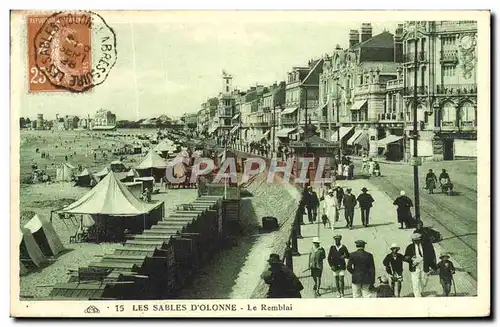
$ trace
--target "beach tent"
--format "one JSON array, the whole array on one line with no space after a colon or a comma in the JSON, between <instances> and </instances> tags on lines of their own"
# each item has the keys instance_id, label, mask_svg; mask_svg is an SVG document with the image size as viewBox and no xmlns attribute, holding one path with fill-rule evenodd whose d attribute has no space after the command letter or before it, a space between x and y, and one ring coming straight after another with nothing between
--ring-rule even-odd
<instances>
[{"instance_id":1,"label":"beach tent","mask_svg":"<svg viewBox=\"0 0 500 327\"><path fill-rule=\"evenodd\" d=\"M72 214L86 214L91 215L96 225L94 229L96 232L93 239L97 242L106 241L113 241L122 242L126 229L135 233L139 233L150 227L163 217L163 213L164 207L163 202L144 202L138 199L123 183L118 180L115 173L110 172L91 190L81 198L73 203L59 210L61 213Z\"/></svg>"},{"instance_id":2,"label":"beach tent","mask_svg":"<svg viewBox=\"0 0 500 327\"><path fill-rule=\"evenodd\" d=\"M20 255L21 261L26 267L26 264L33 265L39 267L48 261L47 259L38 245L30 231L24 228L21 228L21 234L22 236L20 246Z\"/></svg>"},{"instance_id":3,"label":"beach tent","mask_svg":"<svg viewBox=\"0 0 500 327\"><path fill-rule=\"evenodd\" d=\"M94 174L95 178L99 181L107 175L112 170L106 166L100 171Z\"/></svg>"},{"instance_id":4,"label":"beach tent","mask_svg":"<svg viewBox=\"0 0 500 327\"><path fill-rule=\"evenodd\" d=\"M65 162L60 165L61 166L56 169L56 180L59 181L71 181L77 172L77 168L68 163Z\"/></svg>"},{"instance_id":5,"label":"beach tent","mask_svg":"<svg viewBox=\"0 0 500 327\"><path fill-rule=\"evenodd\" d=\"M35 214L31 220L23 227L30 231L32 235L42 252L46 256L54 256L64 250L64 247L59 237L50 222L40 217L39 215Z\"/></svg>"},{"instance_id":6,"label":"beach tent","mask_svg":"<svg viewBox=\"0 0 500 327\"><path fill-rule=\"evenodd\" d=\"M150 150L141 163L134 167L134 168L139 174L142 177L150 176L155 177L155 180L158 181L165 175L165 170L167 167L165 160L153 150Z\"/></svg>"},{"instance_id":7,"label":"beach tent","mask_svg":"<svg viewBox=\"0 0 500 327\"><path fill-rule=\"evenodd\" d=\"M172 152L176 151L177 148L172 141L168 139L164 139L153 149L163 157L166 157L168 153L172 153Z\"/></svg>"},{"instance_id":8,"label":"beach tent","mask_svg":"<svg viewBox=\"0 0 500 327\"><path fill-rule=\"evenodd\" d=\"M124 178L120 178L120 181L125 182L133 182L134 178L139 177L139 175L136 170L132 168L127 172L123 175L125 175Z\"/></svg>"},{"instance_id":9,"label":"beach tent","mask_svg":"<svg viewBox=\"0 0 500 327\"><path fill-rule=\"evenodd\" d=\"M112 162L111 162L109 166L110 170L114 172L126 172L127 170L126 166L120 160L116 160Z\"/></svg>"},{"instance_id":10,"label":"beach tent","mask_svg":"<svg viewBox=\"0 0 500 327\"><path fill-rule=\"evenodd\" d=\"M97 184L97 182L93 175L90 173L88 169L84 169L81 173L76 176L76 182L75 186L93 187L93 186Z\"/></svg>"}]
</instances>

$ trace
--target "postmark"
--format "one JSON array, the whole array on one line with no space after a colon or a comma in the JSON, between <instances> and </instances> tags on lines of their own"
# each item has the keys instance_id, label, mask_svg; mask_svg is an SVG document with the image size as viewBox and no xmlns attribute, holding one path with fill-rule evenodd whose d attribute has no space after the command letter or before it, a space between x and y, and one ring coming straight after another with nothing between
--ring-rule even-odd
<instances>
[{"instance_id":1,"label":"postmark","mask_svg":"<svg viewBox=\"0 0 500 327\"><path fill-rule=\"evenodd\" d=\"M49 83L55 87L75 92L84 92L104 82L116 62L117 57L116 38L114 31L107 24L102 17L95 13L86 11L75 11L73 12L58 12L48 17L37 33L34 40L34 61L39 72L43 74Z\"/></svg>"}]
</instances>

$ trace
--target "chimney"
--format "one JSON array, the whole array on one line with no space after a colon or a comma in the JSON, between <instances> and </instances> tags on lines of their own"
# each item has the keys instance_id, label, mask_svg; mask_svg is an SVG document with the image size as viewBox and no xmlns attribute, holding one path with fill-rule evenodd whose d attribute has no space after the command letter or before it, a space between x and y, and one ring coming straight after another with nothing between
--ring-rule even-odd
<instances>
[{"instance_id":1,"label":"chimney","mask_svg":"<svg viewBox=\"0 0 500 327\"><path fill-rule=\"evenodd\" d=\"M394 40L394 62L399 63L403 62L403 24L398 24L398 26L395 31Z\"/></svg>"},{"instance_id":2,"label":"chimney","mask_svg":"<svg viewBox=\"0 0 500 327\"><path fill-rule=\"evenodd\" d=\"M349 37L349 47L352 47L359 43L359 31L357 30L350 30Z\"/></svg>"},{"instance_id":3,"label":"chimney","mask_svg":"<svg viewBox=\"0 0 500 327\"><path fill-rule=\"evenodd\" d=\"M367 41L368 40L372 38L372 28L371 23L363 23L361 27L361 42Z\"/></svg>"}]
</instances>

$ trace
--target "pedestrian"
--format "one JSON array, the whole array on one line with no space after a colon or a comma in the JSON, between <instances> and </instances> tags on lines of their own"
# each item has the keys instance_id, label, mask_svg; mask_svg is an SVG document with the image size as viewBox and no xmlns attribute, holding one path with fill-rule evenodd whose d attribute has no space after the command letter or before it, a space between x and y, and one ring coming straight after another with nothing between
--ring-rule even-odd
<instances>
[{"instance_id":1,"label":"pedestrian","mask_svg":"<svg viewBox=\"0 0 500 327\"><path fill-rule=\"evenodd\" d=\"M341 243L342 236L337 234L333 237L334 239L334 244L330 248L327 260L329 265L333 272L335 283L339 298L344 297L344 289L345 285L344 282L344 278L346 267L346 260L349 259L349 252L345 245Z\"/></svg>"},{"instance_id":2,"label":"pedestrian","mask_svg":"<svg viewBox=\"0 0 500 327\"><path fill-rule=\"evenodd\" d=\"M324 216L326 216L327 221L329 224L331 229L334 230L334 223L337 219L338 213L337 206L337 199L334 195L334 191L330 188L327 192L327 194L323 200ZM326 224L324 222L325 226L326 228Z\"/></svg>"},{"instance_id":3,"label":"pedestrian","mask_svg":"<svg viewBox=\"0 0 500 327\"><path fill-rule=\"evenodd\" d=\"M317 216L317 211L319 204L319 199L317 195L313 190L312 186L308 186L307 188L307 192L305 196L305 202L307 210L308 217L309 223L313 223L316 222Z\"/></svg>"},{"instance_id":4,"label":"pedestrian","mask_svg":"<svg viewBox=\"0 0 500 327\"><path fill-rule=\"evenodd\" d=\"M449 259L450 258L449 254L445 253L439 257L441 261L437 265L437 269L439 274L440 280L443 290L443 296L447 297L451 291L452 282L454 284L453 278L453 274L455 274L455 268L453 264Z\"/></svg>"},{"instance_id":5,"label":"pedestrian","mask_svg":"<svg viewBox=\"0 0 500 327\"><path fill-rule=\"evenodd\" d=\"M358 203L360 208L361 216L362 223L365 228L369 225L369 218L370 210L374 201L375 201L372 196L368 193L367 194L368 191L366 187L361 188L362 193L358 195L357 200Z\"/></svg>"},{"instance_id":6,"label":"pedestrian","mask_svg":"<svg viewBox=\"0 0 500 327\"><path fill-rule=\"evenodd\" d=\"M348 179L353 180L354 178L354 169L355 167L353 162L351 161L348 165Z\"/></svg>"},{"instance_id":7,"label":"pedestrian","mask_svg":"<svg viewBox=\"0 0 500 327\"><path fill-rule=\"evenodd\" d=\"M344 208L345 217L347 225L345 226L349 228L349 229L353 229L354 210L357 203L356 197L352 194L351 193L351 188L347 188L343 201L345 209Z\"/></svg>"},{"instance_id":8,"label":"pedestrian","mask_svg":"<svg viewBox=\"0 0 500 327\"><path fill-rule=\"evenodd\" d=\"M410 198L406 196L405 190L400 191L400 196L396 198L392 205L397 205L397 219L400 224L400 229L409 228L413 219L412 217L411 208L413 204Z\"/></svg>"},{"instance_id":9,"label":"pedestrian","mask_svg":"<svg viewBox=\"0 0 500 327\"><path fill-rule=\"evenodd\" d=\"M342 206L342 202L345 194L344 195L344 191L342 187L343 186L337 185L335 188L335 192L337 199L338 206L338 210L340 210Z\"/></svg>"},{"instance_id":10,"label":"pedestrian","mask_svg":"<svg viewBox=\"0 0 500 327\"><path fill-rule=\"evenodd\" d=\"M267 298L301 298L301 292L303 289L303 285L290 268L283 265L278 254L271 254L268 260L268 267L260 276L269 287L267 294Z\"/></svg>"},{"instance_id":11,"label":"pedestrian","mask_svg":"<svg viewBox=\"0 0 500 327\"><path fill-rule=\"evenodd\" d=\"M352 275L352 286L353 298L368 298L372 297L372 291L375 281L375 267L373 255L365 250L366 241L358 240L355 243L357 250L354 252L350 253L346 268Z\"/></svg>"},{"instance_id":12,"label":"pedestrian","mask_svg":"<svg viewBox=\"0 0 500 327\"><path fill-rule=\"evenodd\" d=\"M409 269L412 281L412 286L414 297L422 297L422 293L427 283L431 265L435 258L432 258L433 254L429 252L427 248L422 245L422 235L415 232L412 236L412 243L407 246L404 256L409 265Z\"/></svg>"},{"instance_id":13,"label":"pedestrian","mask_svg":"<svg viewBox=\"0 0 500 327\"><path fill-rule=\"evenodd\" d=\"M321 243L318 237L314 237L312 242L313 244L311 250L309 254L309 267L314 283L313 289L316 296L320 296L319 289L320 291L323 266L323 261L326 257L325 251L323 247L319 244Z\"/></svg>"},{"instance_id":14,"label":"pedestrian","mask_svg":"<svg viewBox=\"0 0 500 327\"><path fill-rule=\"evenodd\" d=\"M429 169L429 171L426 176L426 187L429 193L430 194L434 194L434 189L436 188L437 182L437 178L432 169Z\"/></svg>"},{"instance_id":15,"label":"pedestrian","mask_svg":"<svg viewBox=\"0 0 500 327\"><path fill-rule=\"evenodd\" d=\"M379 276L378 279L380 284L376 289L376 297L379 298L389 298L394 297L394 294L392 289L390 285L389 286L389 281L387 277L385 276Z\"/></svg>"},{"instance_id":16,"label":"pedestrian","mask_svg":"<svg viewBox=\"0 0 500 327\"><path fill-rule=\"evenodd\" d=\"M403 268L404 256L399 253L400 248L397 244L393 243L390 247L390 253L384 258L383 263L390 278L391 285L393 292L396 297L401 297L401 292L403 277Z\"/></svg>"},{"instance_id":17,"label":"pedestrian","mask_svg":"<svg viewBox=\"0 0 500 327\"><path fill-rule=\"evenodd\" d=\"M361 169L363 173L368 172L368 158L366 154L363 154L362 157L362 169Z\"/></svg>"}]
</instances>

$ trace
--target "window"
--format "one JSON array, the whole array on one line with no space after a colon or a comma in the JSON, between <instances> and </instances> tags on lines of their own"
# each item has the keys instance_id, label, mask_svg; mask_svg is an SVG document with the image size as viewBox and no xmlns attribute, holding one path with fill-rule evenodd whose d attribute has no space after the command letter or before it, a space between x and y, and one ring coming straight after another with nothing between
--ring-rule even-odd
<instances>
[{"instance_id":1,"label":"window","mask_svg":"<svg viewBox=\"0 0 500 327\"><path fill-rule=\"evenodd\" d=\"M460 112L460 121L465 122L471 122L476 120L475 113L475 109L473 105L469 102L465 102L461 107Z\"/></svg>"},{"instance_id":2,"label":"window","mask_svg":"<svg viewBox=\"0 0 500 327\"><path fill-rule=\"evenodd\" d=\"M447 77L451 77L455 76L455 67L453 66L444 66L443 69L443 76Z\"/></svg>"},{"instance_id":3,"label":"window","mask_svg":"<svg viewBox=\"0 0 500 327\"><path fill-rule=\"evenodd\" d=\"M445 122L455 122L457 117L456 116L456 109L454 105L452 103L448 102L443 106L442 111L442 121Z\"/></svg>"}]
</instances>

